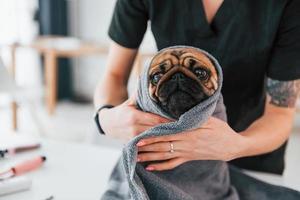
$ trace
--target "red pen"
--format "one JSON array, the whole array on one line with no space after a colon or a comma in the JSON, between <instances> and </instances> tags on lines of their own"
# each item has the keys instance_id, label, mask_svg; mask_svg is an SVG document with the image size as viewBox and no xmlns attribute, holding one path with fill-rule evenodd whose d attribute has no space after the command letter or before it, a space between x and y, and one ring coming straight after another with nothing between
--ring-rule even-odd
<instances>
[{"instance_id":1,"label":"red pen","mask_svg":"<svg viewBox=\"0 0 300 200\"><path fill-rule=\"evenodd\" d=\"M27 172L31 171L38 168L46 161L46 157L44 156L38 156L38 157L28 160L27 160L16 165L12 167L8 170L4 172L0 173L0 180L6 179L11 177L20 175Z\"/></svg>"}]
</instances>

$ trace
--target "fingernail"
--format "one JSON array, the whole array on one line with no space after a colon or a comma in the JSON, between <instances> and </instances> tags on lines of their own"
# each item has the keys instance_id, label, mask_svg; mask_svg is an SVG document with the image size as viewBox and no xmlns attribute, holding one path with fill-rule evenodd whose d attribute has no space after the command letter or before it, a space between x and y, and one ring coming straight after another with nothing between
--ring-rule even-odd
<instances>
[{"instance_id":1,"label":"fingernail","mask_svg":"<svg viewBox=\"0 0 300 200\"><path fill-rule=\"evenodd\" d=\"M146 143L143 141L139 141L137 144L137 146L142 146Z\"/></svg>"},{"instance_id":2,"label":"fingernail","mask_svg":"<svg viewBox=\"0 0 300 200\"><path fill-rule=\"evenodd\" d=\"M154 169L154 167L150 166L146 167L146 170L151 171L155 170Z\"/></svg>"}]
</instances>

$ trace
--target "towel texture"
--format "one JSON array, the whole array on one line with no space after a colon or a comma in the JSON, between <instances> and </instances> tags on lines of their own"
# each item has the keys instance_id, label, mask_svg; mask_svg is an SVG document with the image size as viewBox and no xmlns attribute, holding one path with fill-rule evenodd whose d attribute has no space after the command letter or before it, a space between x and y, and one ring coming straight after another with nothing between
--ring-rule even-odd
<instances>
[{"instance_id":1,"label":"towel texture","mask_svg":"<svg viewBox=\"0 0 300 200\"><path fill-rule=\"evenodd\" d=\"M281 186L275 185L270 184L259 180L247 175L237 168L232 166L229 166L230 178L232 185L234 185L238 193L240 199L243 200L299 200L300 198L300 194L298 191Z\"/></svg>"},{"instance_id":2,"label":"towel texture","mask_svg":"<svg viewBox=\"0 0 300 200\"><path fill-rule=\"evenodd\" d=\"M178 120L151 128L134 138L124 147L122 156L120 161L113 172L110 183L109 189L105 194L102 199L129 199L128 192L133 200L139 200L155 199L172 200L213 199L234 200L238 199L237 193L230 183L227 163L220 161L194 161L183 164L171 170L159 172L150 172L146 170L143 165L137 162L137 142L144 138L156 136L175 134L188 130L198 128L212 115L226 121L226 115L222 97L220 92L222 85L222 71L220 66L215 58L205 51L197 49L209 57L217 69L218 75L218 89L212 96L194 107L182 115ZM140 109L144 111L154 113L172 119L172 117L162 110L155 102L151 100L148 88L149 81L148 78L149 64L143 71L140 78L138 90L137 103ZM176 46L168 48L185 48L185 46Z\"/></svg>"}]
</instances>

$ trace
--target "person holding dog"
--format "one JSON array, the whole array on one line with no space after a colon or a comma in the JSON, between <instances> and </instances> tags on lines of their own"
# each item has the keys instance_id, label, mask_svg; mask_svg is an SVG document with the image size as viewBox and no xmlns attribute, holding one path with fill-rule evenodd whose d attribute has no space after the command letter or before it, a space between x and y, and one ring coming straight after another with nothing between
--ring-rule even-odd
<instances>
[{"instance_id":1,"label":"person holding dog","mask_svg":"<svg viewBox=\"0 0 300 200\"><path fill-rule=\"evenodd\" d=\"M94 102L97 109L96 119L101 133L105 133L109 137L117 138L127 141L144 131L159 124L168 122L169 120L156 115L140 111L136 107L134 98L128 98L127 85L132 66L149 21L158 49L176 45L186 45L198 47L207 51L216 57L223 69L224 77L222 92L227 112L228 124L222 121L212 117L200 128L186 133L185 137L178 135L167 137L151 138L143 141L139 144L146 152L139 154L138 158L144 161L161 161L152 170L168 170L191 160L219 160L228 161L233 165L247 169L282 174L284 169L284 154L288 138L291 131L296 108L296 102L299 94L300 80L300 1L292 0L272 1L247 0L243 1L233 0L193 0L189 1L173 0L158 1L154 0L117 0L109 31L109 35L112 40L110 47L106 70L103 80L99 84L95 92ZM172 148L176 151L176 144L186 144L186 148L190 148L190 156L177 154L174 158L165 160L163 156L171 141L177 141Z\"/></svg>"}]
</instances>

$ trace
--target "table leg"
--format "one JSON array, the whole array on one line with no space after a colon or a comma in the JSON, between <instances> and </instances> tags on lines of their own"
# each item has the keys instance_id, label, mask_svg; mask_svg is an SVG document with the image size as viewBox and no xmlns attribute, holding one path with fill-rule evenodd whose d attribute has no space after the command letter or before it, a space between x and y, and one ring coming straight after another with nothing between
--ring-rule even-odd
<instances>
[{"instance_id":1,"label":"table leg","mask_svg":"<svg viewBox=\"0 0 300 200\"><path fill-rule=\"evenodd\" d=\"M46 89L46 103L48 112L51 116L53 114L56 106L57 98L57 57L54 51L49 51L44 53L45 59L44 63L45 69Z\"/></svg>"},{"instance_id":2,"label":"table leg","mask_svg":"<svg viewBox=\"0 0 300 200\"><path fill-rule=\"evenodd\" d=\"M18 45L19 44L13 44L11 47L11 60L12 58L11 65L11 69L10 67L11 74L15 82L16 66L16 52ZM15 100L11 103L12 115L12 127L14 131L16 131L18 127L18 116L17 118L18 107L17 103Z\"/></svg>"},{"instance_id":3,"label":"table leg","mask_svg":"<svg viewBox=\"0 0 300 200\"><path fill-rule=\"evenodd\" d=\"M18 122L17 113L17 109L18 107L16 102L12 102L11 104L12 112L12 127L15 132L18 128Z\"/></svg>"}]
</instances>

